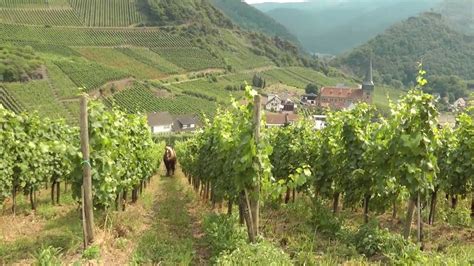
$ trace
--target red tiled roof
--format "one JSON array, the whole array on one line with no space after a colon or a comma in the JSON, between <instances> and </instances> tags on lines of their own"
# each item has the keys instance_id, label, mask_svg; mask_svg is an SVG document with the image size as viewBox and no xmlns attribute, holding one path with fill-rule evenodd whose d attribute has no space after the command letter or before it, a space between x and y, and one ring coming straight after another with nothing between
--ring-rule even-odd
<instances>
[{"instance_id":1,"label":"red tiled roof","mask_svg":"<svg viewBox=\"0 0 474 266\"><path fill-rule=\"evenodd\" d=\"M342 98L358 99L363 97L363 93L362 89L354 88L348 88L328 87L322 87L320 91L320 93L321 97Z\"/></svg>"},{"instance_id":2,"label":"red tiled roof","mask_svg":"<svg viewBox=\"0 0 474 266\"><path fill-rule=\"evenodd\" d=\"M283 125L287 123L287 119L288 117L288 122L293 122L299 119L299 117L297 114L293 114L273 113L266 112L265 115L266 119L266 123L272 125Z\"/></svg>"}]
</instances>

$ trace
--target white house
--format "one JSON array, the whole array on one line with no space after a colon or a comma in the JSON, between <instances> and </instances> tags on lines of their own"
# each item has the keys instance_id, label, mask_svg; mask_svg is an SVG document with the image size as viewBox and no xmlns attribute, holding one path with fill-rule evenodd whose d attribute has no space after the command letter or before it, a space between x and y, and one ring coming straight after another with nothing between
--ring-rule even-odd
<instances>
[{"instance_id":1,"label":"white house","mask_svg":"<svg viewBox=\"0 0 474 266\"><path fill-rule=\"evenodd\" d=\"M302 96L301 102L307 105L315 105L317 104L317 100L318 96L316 94L312 93L308 94L306 94Z\"/></svg>"},{"instance_id":2,"label":"white house","mask_svg":"<svg viewBox=\"0 0 474 266\"><path fill-rule=\"evenodd\" d=\"M314 128L315 130L319 130L323 129L326 125L326 116L324 115L313 115L313 117L315 124Z\"/></svg>"},{"instance_id":3,"label":"white house","mask_svg":"<svg viewBox=\"0 0 474 266\"><path fill-rule=\"evenodd\" d=\"M173 132L191 132L196 130L200 125L200 121L197 115L189 114L187 115L183 115L175 116L173 126Z\"/></svg>"},{"instance_id":4,"label":"white house","mask_svg":"<svg viewBox=\"0 0 474 266\"><path fill-rule=\"evenodd\" d=\"M148 122L148 126L149 125L153 134L166 133L168 133L172 131L173 125L173 119L171 115L167 112L154 112L147 115Z\"/></svg>"},{"instance_id":5,"label":"white house","mask_svg":"<svg viewBox=\"0 0 474 266\"><path fill-rule=\"evenodd\" d=\"M460 98L456 100L453 104L453 108L457 110L460 109L462 109L466 107L466 101L462 98Z\"/></svg>"},{"instance_id":6,"label":"white house","mask_svg":"<svg viewBox=\"0 0 474 266\"><path fill-rule=\"evenodd\" d=\"M283 107L281 98L277 95L270 94L267 99L268 99L266 103L265 104L265 110L266 110L274 112L279 112L281 111Z\"/></svg>"}]
</instances>

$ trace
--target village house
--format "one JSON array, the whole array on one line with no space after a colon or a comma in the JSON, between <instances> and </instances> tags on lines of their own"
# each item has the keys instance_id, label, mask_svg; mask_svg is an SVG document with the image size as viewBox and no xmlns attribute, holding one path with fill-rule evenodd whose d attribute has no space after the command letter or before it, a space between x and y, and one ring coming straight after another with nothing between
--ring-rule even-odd
<instances>
[{"instance_id":1,"label":"village house","mask_svg":"<svg viewBox=\"0 0 474 266\"><path fill-rule=\"evenodd\" d=\"M287 99L281 103L283 107L281 111L283 113L295 113L297 109L297 104L293 101L291 99Z\"/></svg>"},{"instance_id":2,"label":"village house","mask_svg":"<svg viewBox=\"0 0 474 266\"><path fill-rule=\"evenodd\" d=\"M454 102L452 106L454 110L461 110L465 108L466 106L466 101L462 98L457 99L455 102Z\"/></svg>"},{"instance_id":3,"label":"village house","mask_svg":"<svg viewBox=\"0 0 474 266\"><path fill-rule=\"evenodd\" d=\"M200 126L200 121L198 116L192 114L188 114L186 115L181 115L174 117L174 123L173 121L172 131L175 132L192 132L199 128Z\"/></svg>"},{"instance_id":4,"label":"village house","mask_svg":"<svg viewBox=\"0 0 474 266\"><path fill-rule=\"evenodd\" d=\"M169 112L152 112L154 113L149 113L147 116L148 124L150 127L152 133L155 134L165 133L169 133L172 131L173 123L173 119Z\"/></svg>"},{"instance_id":5,"label":"village house","mask_svg":"<svg viewBox=\"0 0 474 266\"><path fill-rule=\"evenodd\" d=\"M370 61L365 78L362 84L357 88L351 88L341 85L333 87L322 87L320 90L319 95L311 94L303 95L301 101L307 105L313 105L325 108L336 109L336 110L343 109L348 109L353 107L359 102L372 103L372 99L374 91L374 86L372 70L372 61Z\"/></svg>"},{"instance_id":6,"label":"village house","mask_svg":"<svg viewBox=\"0 0 474 266\"><path fill-rule=\"evenodd\" d=\"M283 108L282 101L280 97L278 95L270 94L269 96L268 94L267 100L264 107L265 107L265 110L273 112L280 112Z\"/></svg>"},{"instance_id":7,"label":"village house","mask_svg":"<svg viewBox=\"0 0 474 266\"><path fill-rule=\"evenodd\" d=\"M319 130L323 129L326 125L326 115L313 115L313 120L315 125L314 125L313 129L318 130Z\"/></svg>"},{"instance_id":8,"label":"village house","mask_svg":"<svg viewBox=\"0 0 474 266\"><path fill-rule=\"evenodd\" d=\"M301 102L304 104L312 106L317 105L318 101L318 95L317 95L313 93L309 93L311 94L306 94L302 96Z\"/></svg>"},{"instance_id":9,"label":"village house","mask_svg":"<svg viewBox=\"0 0 474 266\"><path fill-rule=\"evenodd\" d=\"M299 116L297 114L285 113L287 114L279 113L265 113L266 125L268 127L280 127L292 124L298 120Z\"/></svg>"}]
</instances>

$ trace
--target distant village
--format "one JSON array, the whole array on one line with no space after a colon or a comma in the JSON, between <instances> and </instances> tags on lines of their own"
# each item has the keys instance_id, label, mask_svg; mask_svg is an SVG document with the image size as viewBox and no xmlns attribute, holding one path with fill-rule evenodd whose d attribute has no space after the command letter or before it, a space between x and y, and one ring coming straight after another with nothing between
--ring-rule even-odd
<instances>
[{"instance_id":1,"label":"distant village","mask_svg":"<svg viewBox=\"0 0 474 266\"><path fill-rule=\"evenodd\" d=\"M372 99L375 89L372 71L372 62L370 61L364 81L357 87L349 87L342 84L335 86L325 86L321 87L318 94L314 93L306 93L295 97L295 95L290 96L284 92L279 94L273 93L263 95L261 102L262 107L265 111L266 127L280 127L292 124L303 117L302 112L303 109L317 109L321 110L325 109L334 110L353 109L357 103L361 102L372 103ZM202 126L198 115L186 115L172 116L169 112L148 113L148 123L153 134L193 132ZM317 115L311 115L314 125L314 130L319 130L325 127L326 119L326 115L321 114ZM454 115L446 114L442 114L439 118L440 123L454 125L455 120ZM466 101L461 98L450 105L450 111L459 110L466 107ZM439 98L439 95L433 95Z\"/></svg>"}]
</instances>

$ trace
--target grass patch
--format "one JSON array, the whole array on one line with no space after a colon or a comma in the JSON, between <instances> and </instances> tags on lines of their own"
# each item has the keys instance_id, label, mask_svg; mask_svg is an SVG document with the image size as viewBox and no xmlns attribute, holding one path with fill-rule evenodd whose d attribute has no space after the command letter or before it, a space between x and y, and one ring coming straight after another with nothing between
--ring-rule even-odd
<instances>
[{"instance_id":1,"label":"grass patch","mask_svg":"<svg viewBox=\"0 0 474 266\"><path fill-rule=\"evenodd\" d=\"M205 238L207 243L211 248L212 252L213 260L218 257L221 252L225 251L230 253L234 251L239 244L246 244L247 238L246 229L238 224L238 219L237 215L229 216L226 214L210 214L204 218L204 224Z\"/></svg>"},{"instance_id":2,"label":"grass patch","mask_svg":"<svg viewBox=\"0 0 474 266\"><path fill-rule=\"evenodd\" d=\"M77 239L77 237L67 232L46 232L35 238L27 238L27 237L19 239L12 243L0 245L0 264L10 264L16 261L32 258L45 246L64 251L80 248L81 239Z\"/></svg>"},{"instance_id":3,"label":"grass patch","mask_svg":"<svg viewBox=\"0 0 474 266\"><path fill-rule=\"evenodd\" d=\"M162 177L158 185L165 188L156 196L154 203L154 223L151 228L143 233L143 237L139 241L132 258L132 263L136 263L140 264L145 263L158 263L188 265L193 261L195 255L193 234L191 226L192 222L185 206L191 202L192 197L188 194L184 192L182 187L176 178ZM149 199L144 199L146 203Z\"/></svg>"},{"instance_id":4,"label":"grass patch","mask_svg":"<svg viewBox=\"0 0 474 266\"><path fill-rule=\"evenodd\" d=\"M82 242L82 227L79 210L75 208L75 203L69 192L65 194L62 186L61 189L61 205L51 205L50 190L46 189L37 192L37 209L35 213L31 210L29 199L21 194L17 196L17 216L10 221L3 225L3 230L10 230L9 225L13 227L11 230L23 232L22 236L18 236L12 234L9 241L0 241L0 265L5 264L10 264L27 259L33 259L39 261L50 259L52 260L57 257L66 253L77 251L80 247ZM5 219L13 214L7 213Z\"/></svg>"},{"instance_id":5,"label":"grass patch","mask_svg":"<svg viewBox=\"0 0 474 266\"><path fill-rule=\"evenodd\" d=\"M348 208L341 211L335 218L330 210L332 202L322 200L319 205L304 196L299 198L296 202L285 205L273 202L266 204L262 210L261 216L262 232L266 239L270 240L275 244L279 244L291 257L297 265L365 265L369 264L422 265L470 265L474 263L474 245L472 245L472 238L473 228L466 223L462 226L449 224L449 218L442 219L443 210L450 207L442 202L438 204L439 217L437 222L434 226L425 225L424 230L425 238L424 243L425 248L422 252L414 242L414 237L408 242L399 235L403 227L403 223L398 219L392 219L390 214L381 214L371 213L374 224L370 226L364 226L362 210ZM461 208L470 204L470 200L460 201L457 208L462 215L465 211Z\"/></svg>"},{"instance_id":6,"label":"grass patch","mask_svg":"<svg viewBox=\"0 0 474 266\"><path fill-rule=\"evenodd\" d=\"M44 248L34 256L36 261L36 265L46 266L53 265L61 265L61 256L60 251L62 250L59 248L55 248L50 246Z\"/></svg>"},{"instance_id":7,"label":"grass patch","mask_svg":"<svg viewBox=\"0 0 474 266\"><path fill-rule=\"evenodd\" d=\"M92 245L88 247L85 249L82 255L82 258L85 259L90 260L99 259L100 255L100 247L96 245Z\"/></svg>"}]
</instances>

